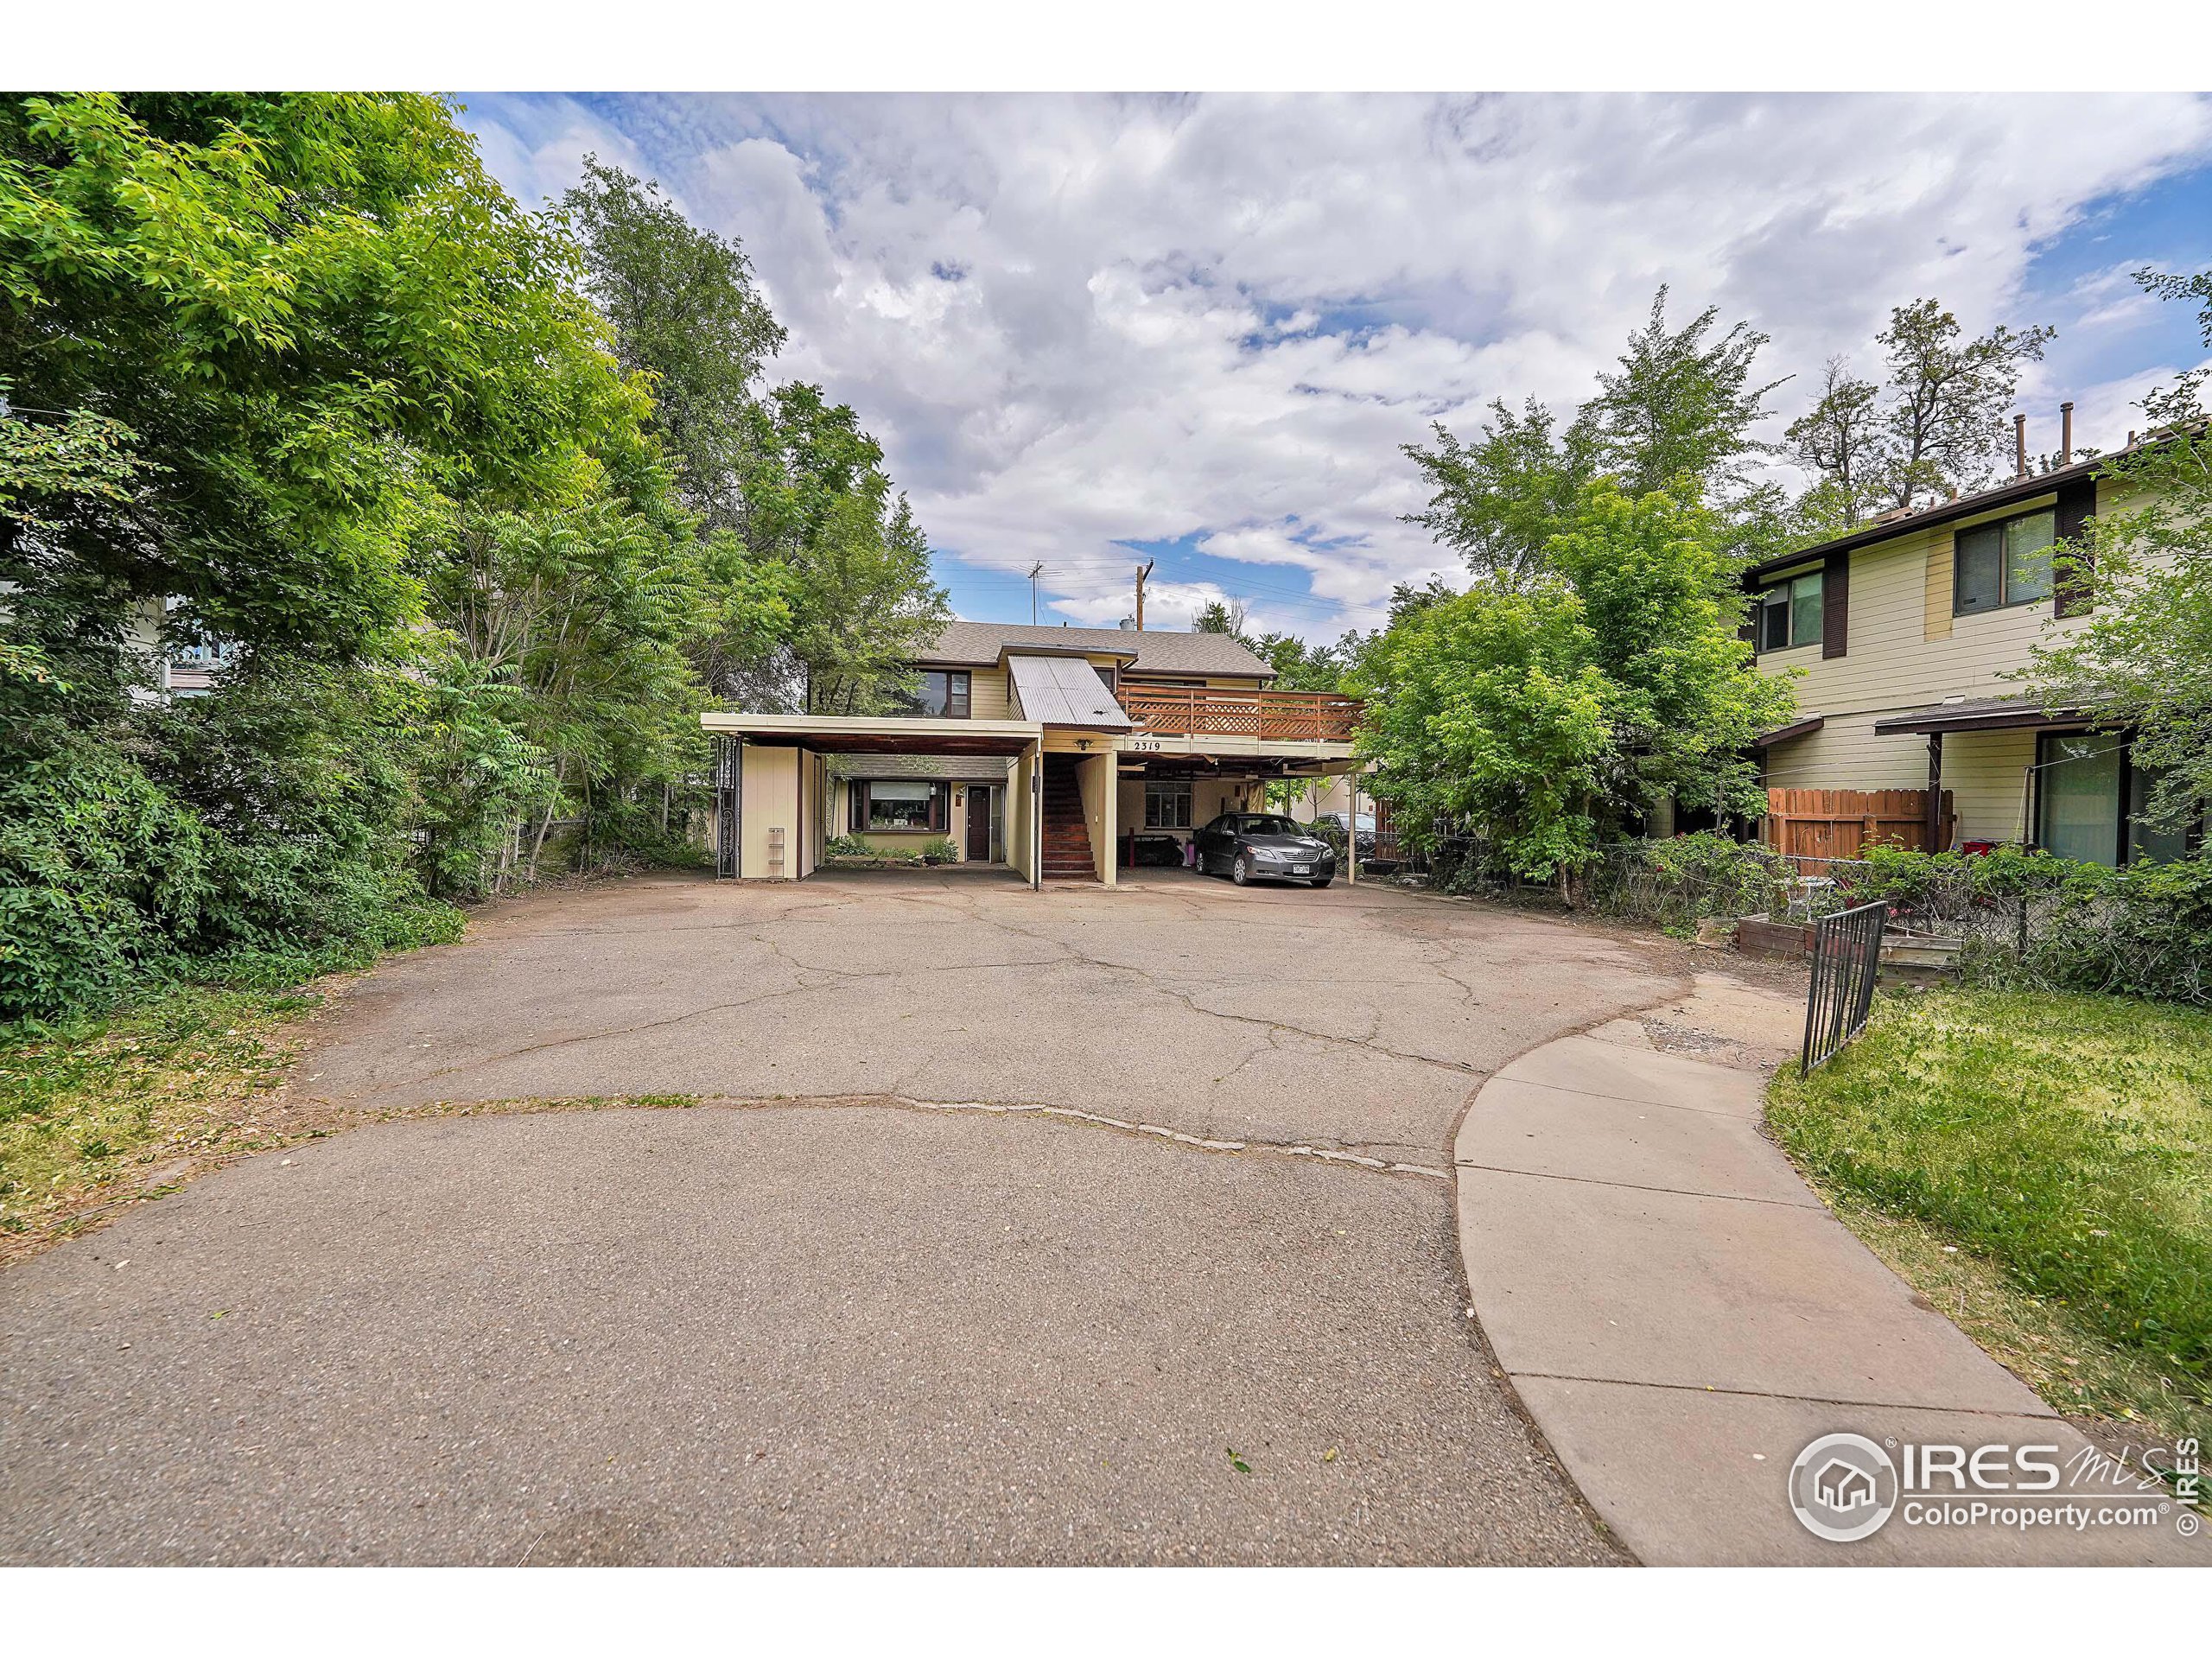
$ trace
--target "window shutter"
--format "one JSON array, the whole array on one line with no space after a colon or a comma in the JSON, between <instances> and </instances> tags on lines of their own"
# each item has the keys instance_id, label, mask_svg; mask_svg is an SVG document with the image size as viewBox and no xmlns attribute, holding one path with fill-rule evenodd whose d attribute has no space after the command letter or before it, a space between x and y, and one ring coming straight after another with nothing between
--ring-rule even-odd
<instances>
[{"instance_id":1,"label":"window shutter","mask_svg":"<svg viewBox=\"0 0 2212 1659\"><path fill-rule=\"evenodd\" d=\"M1847 656L1847 642L1849 554L1830 554L1824 562L1822 577L1822 658L1836 658Z\"/></svg>"},{"instance_id":2,"label":"window shutter","mask_svg":"<svg viewBox=\"0 0 2212 1659\"><path fill-rule=\"evenodd\" d=\"M1743 619L1739 625L1738 637L1741 641L1753 646L1755 653L1758 647L1758 622L1762 601L1761 593L1757 589L1751 589L1745 594Z\"/></svg>"},{"instance_id":3,"label":"window shutter","mask_svg":"<svg viewBox=\"0 0 2212 1659\"><path fill-rule=\"evenodd\" d=\"M2079 564L2071 562L2054 574L2054 614L2059 618L2088 614L2094 608L2094 573L2085 550ZM2057 493L2054 531L2062 542L2081 536L2094 511L2095 488L2093 478L2070 481Z\"/></svg>"},{"instance_id":4,"label":"window shutter","mask_svg":"<svg viewBox=\"0 0 2212 1659\"><path fill-rule=\"evenodd\" d=\"M868 785L865 780L855 780L849 785L850 797L849 833L858 833L868 828L869 809Z\"/></svg>"}]
</instances>

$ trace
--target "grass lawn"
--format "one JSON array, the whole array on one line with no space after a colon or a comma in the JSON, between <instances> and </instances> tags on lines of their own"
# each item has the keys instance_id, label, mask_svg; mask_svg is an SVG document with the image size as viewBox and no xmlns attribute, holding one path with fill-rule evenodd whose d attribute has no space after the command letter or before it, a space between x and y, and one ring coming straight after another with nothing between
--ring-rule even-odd
<instances>
[{"instance_id":1,"label":"grass lawn","mask_svg":"<svg viewBox=\"0 0 2212 1659\"><path fill-rule=\"evenodd\" d=\"M692 1096L657 1095L429 1104L367 1114L309 1101L284 1101L276 1092L305 1037L297 1020L323 1000L313 984L268 989L178 984L155 990L112 1012L60 1027L0 1028L0 1267L30 1255L134 1205L165 1196L187 1179L243 1155L391 1118L497 1112L687 1107L697 1103Z\"/></svg>"},{"instance_id":2,"label":"grass lawn","mask_svg":"<svg viewBox=\"0 0 2212 1659\"><path fill-rule=\"evenodd\" d=\"M1958 990L1880 998L1866 1033L1806 1081L1787 1070L1772 1088L1767 1116L1776 1133L1838 1211L1894 1268L2063 1412L2113 1423L2133 1444L2169 1445L2182 1434L2212 1440L2212 1014L2115 998Z\"/></svg>"},{"instance_id":3,"label":"grass lawn","mask_svg":"<svg viewBox=\"0 0 2212 1659\"><path fill-rule=\"evenodd\" d=\"M25 1252L122 1204L163 1192L188 1165L276 1144L278 1137L256 1120L255 1106L279 1081L293 1052L281 1034L288 1022L318 1000L304 990L245 990L181 985L164 988L116 1012L43 1030L0 1032L0 1261Z\"/></svg>"}]
</instances>

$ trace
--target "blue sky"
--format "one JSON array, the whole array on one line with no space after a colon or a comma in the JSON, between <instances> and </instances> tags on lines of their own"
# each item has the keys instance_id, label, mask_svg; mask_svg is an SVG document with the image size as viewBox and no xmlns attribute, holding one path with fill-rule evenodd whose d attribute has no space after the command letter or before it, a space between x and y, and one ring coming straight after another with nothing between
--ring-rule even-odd
<instances>
[{"instance_id":1,"label":"blue sky","mask_svg":"<svg viewBox=\"0 0 2212 1659\"><path fill-rule=\"evenodd\" d=\"M1892 305L1933 295L1971 327L2049 322L2060 335L2021 395L2037 448L2056 448L2058 402L2072 397L2083 442L2117 443L2145 387L2205 357L2190 312L2143 299L2127 272L2212 267L2212 101L2200 97L1544 97L576 96L469 95L467 116L496 175L530 204L565 188L588 150L658 181L696 221L741 239L791 340L772 373L816 381L859 410L915 505L960 615L1027 620L1035 561L1043 620L1107 625L1130 610L1135 564L1154 558L1147 620L1173 626L1211 597L1243 598L1257 624L1321 638L1376 620L1392 583L1454 570L1449 557L1398 516L1421 505L1418 478L1398 450L1439 421L1470 431L1491 397L1576 404L1666 282L1680 319L1712 302L1773 335L1764 363L1798 378L1775 399L1777 435L1831 354L1874 370L1872 336Z\"/></svg>"}]
</instances>

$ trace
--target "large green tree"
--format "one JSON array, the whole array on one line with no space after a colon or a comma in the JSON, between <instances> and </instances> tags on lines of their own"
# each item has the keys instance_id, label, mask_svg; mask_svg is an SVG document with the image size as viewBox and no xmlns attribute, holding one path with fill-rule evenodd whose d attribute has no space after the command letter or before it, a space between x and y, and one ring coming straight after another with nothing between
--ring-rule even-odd
<instances>
[{"instance_id":1,"label":"large green tree","mask_svg":"<svg viewBox=\"0 0 2212 1659\"><path fill-rule=\"evenodd\" d=\"M1442 824L1478 836L1505 869L1540 880L1585 863L1602 839L1639 825L1663 798L1722 812L1756 810L1759 798L1747 746L1754 734L1783 718L1791 702L1787 684L1758 675L1738 632L1741 601L1731 577L1727 524L1714 512L1656 491L1633 497L1605 481L1592 486L1547 552L1547 575L1520 588L1480 584L1464 594L1436 595L1399 611L1389 629L1364 649L1348 682L1370 705L1359 752L1376 764L1369 785L1418 842Z\"/></svg>"},{"instance_id":2,"label":"large green tree","mask_svg":"<svg viewBox=\"0 0 2212 1659\"><path fill-rule=\"evenodd\" d=\"M1812 476L1813 486L1797 509L1808 535L1839 534L1884 510L1918 505L1984 486L2002 470L2013 448L2009 422L2019 381L2028 364L2040 359L2054 329L1998 326L1980 336L1966 337L1955 316L1932 298L1897 307L1877 338L1885 365L1881 384L1858 377L1842 359L1828 364L1820 398L1785 431L1784 451Z\"/></svg>"},{"instance_id":3,"label":"large green tree","mask_svg":"<svg viewBox=\"0 0 2212 1659\"><path fill-rule=\"evenodd\" d=\"M692 537L662 462L645 382L622 372L563 230L523 212L489 180L445 104L410 95L90 94L0 101L0 771L9 781L0 860L0 1018L79 1007L155 964L245 950L316 951L401 938L423 905L411 828L531 794L547 707L525 664L470 663L448 613L456 525L595 514L645 528L655 573ZM218 696L173 705L143 696L160 652L189 640L220 640L232 657ZM631 687L664 664L669 588L595 639ZM610 722L588 747L619 767L665 760L621 729L637 714L609 696L586 715Z\"/></svg>"},{"instance_id":4,"label":"large green tree","mask_svg":"<svg viewBox=\"0 0 2212 1659\"><path fill-rule=\"evenodd\" d=\"M1424 510L1403 516L1459 553L1478 583L1509 590L1523 589L1547 575L1553 540L1579 510L1586 486L1605 476L1630 496L1665 488L1713 513L1733 556L1750 559L1777 547L1783 534L1783 494L1758 472L1770 448L1754 435L1770 395L1783 381L1758 379L1758 358L1769 338L1745 321L1720 328L1718 307L1708 307L1679 328L1667 319L1668 289L1656 294L1645 325L1631 334L1613 369L1599 372L1593 394L1567 423L1534 397L1518 410L1494 400L1473 441L1463 441L1440 422L1433 447L1402 446L1433 493Z\"/></svg>"},{"instance_id":5,"label":"large green tree","mask_svg":"<svg viewBox=\"0 0 2212 1659\"><path fill-rule=\"evenodd\" d=\"M746 514L745 487L760 435L754 420L765 365L785 342L785 334L759 292L741 245L693 225L655 185L587 156L581 183L563 194L560 211L579 239L590 298L613 326L617 355L625 370L648 376L653 399L652 426L661 436L687 505L708 530L738 527Z\"/></svg>"}]
</instances>

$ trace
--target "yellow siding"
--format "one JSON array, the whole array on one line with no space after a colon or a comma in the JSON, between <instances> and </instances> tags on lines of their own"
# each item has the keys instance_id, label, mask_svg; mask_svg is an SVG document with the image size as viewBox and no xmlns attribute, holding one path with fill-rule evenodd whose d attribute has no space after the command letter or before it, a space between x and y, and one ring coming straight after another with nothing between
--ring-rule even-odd
<instances>
[{"instance_id":1,"label":"yellow siding","mask_svg":"<svg viewBox=\"0 0 2212 1659\"><path fill-rule=\"evenodd\" d=\"M1913 531L1851 554L1847 655L1823 659L1818 644L1764 653L1758 664L1770 676L1802 671L1792 687L1800 715L1822 716L1823 729L1768 751L1769 779L1775 787L1875 789L1927 787L1926 737L1919 734L1877 735L1875 720L1934 706L1951 698L1980 699L2020 694L2024 683L2005 676L2027 664L2035 644L2080 628L2082 619L2056 619L2050 601L1969 616L1951 615L1954 525ZM1946 739L1943 784L1953 791L1961 838L2018 839L2024 832L2020 804L2023 769L2032 763L2033 734L1949 734ZM1994 518L2045 505L2056 496L2006 508ZM2115 503L2101 486L2100 507L2110 511Z\"/></svg>"},{"instance_id":2,"label":"yellow siding","mask_svg":"<svg viewBox=\"0 0 2212 1659\"><path fill-rule=\"evenodd\" d=\"M1112 886L1116 880L1116 842L1118 837L1116 788L1117 755L1111 751L1079 761L1076 766L1079 793L1094 860L1094 868L1102 881Z\"/></svg>"},{"instance_id":3,"label":"yellow siding","mask_svg":"<svg viewBox=\"0 0 2212 1659\"><path fill-rule=\"evenodd\" d=\"M1923 639L1929 641L1948 639L1952 636L1955 572L1955 537L1948 533L1937 535L1927 550L1923 600Z\"/></svg>"},{"instance_id":4,"label":"yellow siding","mask_svg":"<svg viewBox=\"0 0 2212 1659\"><path fill-rule=\"evenodd\" d=\"M1008 673L1001 669L981 669L971 671L971 717L978 719L1003 720L1015 718L1009 707Z\"/></svg>"},{"instance_id":5,"label":"yellow siding","mask_svg":"<svg viewBox=\"0 0 2212 1659\"><path fill-rule=\"evenodd\" d=\"M748 879L798 879L802 872L799 749L745 745L739 807L741 837L741 874Z\"/></svg>"},{"instance_id":6,"label":"yellow siding","mask_svg":"<svg viewBox=\"0 0 2212 1659\"><path fill-rule=\"evenodd\" d=\"M2024 807L2028 772L2035 760L2037 736L2031 730L1947 734L1943 759L1943 785L1953 793L1960 838L2018 842L2025 837Z\"/></svg>"}]
</instances>

